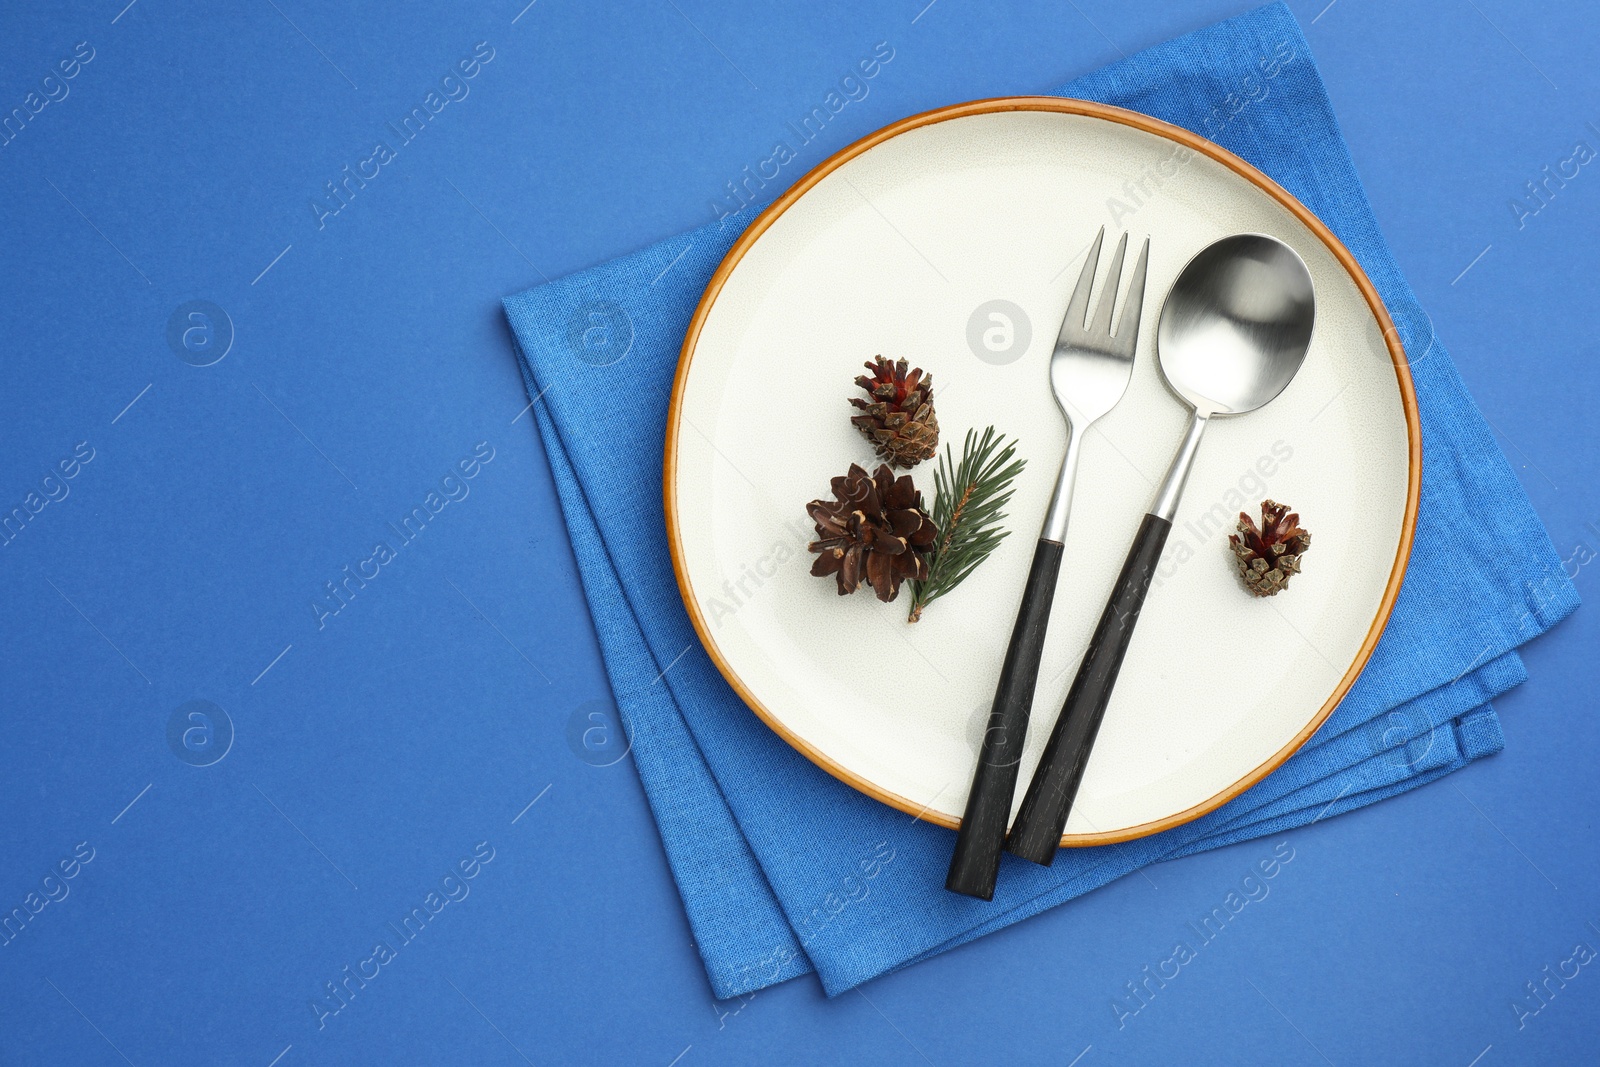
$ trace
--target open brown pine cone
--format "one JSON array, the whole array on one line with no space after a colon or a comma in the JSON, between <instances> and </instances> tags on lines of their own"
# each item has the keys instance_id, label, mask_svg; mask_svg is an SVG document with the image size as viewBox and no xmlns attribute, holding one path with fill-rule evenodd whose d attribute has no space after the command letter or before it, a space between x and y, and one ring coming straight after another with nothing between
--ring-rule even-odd
<instances>
[{"instance_id":1,"label":"open brown pine cone","mask_svg":"<svg viewBox=\"0 0 1600 1067\"><path fill-rule=\"evenodd\" d=\"M1250 593L1259 597L1273 596L1286 587L1291 576L1301 571L1301 557L1311 543L1311 534L1299 526L1299 515L1290 511L1288 506L1268 499L1261 503L1262 522L1259 529L1248 514L1241 512L1237 526L1238 533L1229 537L1230 546L1235 555L1241 577Z\"/></svg>"},{"instance_id":2,"label":"open brown pine cone","mask_svg":"<svg viewBox=\"0 0 1600 1067\"><path fill-rule=\"evenodd\" d=\"M830 480L835 500L813 500L806 506L819 538L808 546L818 556L810 572L817 576L835 575L839 595L853 594L864 580L871 585L879 601L893 602L904 580L925 580L929 570L925 556L935 540L937 528L921 506L921 497L908 474L896 478L887 464L881 464L871 476L860 465L852 464L847 474Z\"/></svg>"}]
</instances>

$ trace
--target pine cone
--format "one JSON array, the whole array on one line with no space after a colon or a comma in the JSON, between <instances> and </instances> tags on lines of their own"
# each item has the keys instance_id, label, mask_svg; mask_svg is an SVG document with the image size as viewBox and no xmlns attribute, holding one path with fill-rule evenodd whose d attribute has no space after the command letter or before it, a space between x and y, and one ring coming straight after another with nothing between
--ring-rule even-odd
<instances>
[{"instance_id":1,"label":"pine cone","mask_svg":"<svg viewBox=\"0 0 1600 1067\"><path fill-rule=\"evenodd\" d=\"M888 465L882 463L871 477L860 465L852 464L847 475L830 480L835 501L813 500L806 509L814 521L818 539L809 545L810 552L820 553L810 572L817 576L835 575L839 596L854 593L863 580L869 582L880 602L894 600L904 579L923 580L929 575L926 557L938 530L921 506L921 497L908 474L895 478Z\"/></svg>"},{"instance_id":2,"label":"pine cone","mask_svg":"<svg viewBox=\"0 0 1600 1067\"><path fill-rule=\"evenodd\" d=\"M896 468L909 468L937 454L938 424L932 401L932 377L919 368L909 370L905 358L893 363L879 355L864 366L873 374L859 376L854 380L872 399L852 398L850 402L865 413L850 418L875 449L877 455Z\"/></svg>"},{"instance_id":3,"label":"pine cone","mask_svg":"<svg viewBox=\"0 0 1600 1067\"><path fill-rule=\"evenodd\" d=\"M1311 542L1311 534L1300 527L1298 514L1290 512L1288 506L1268 499L1261 503L1262 524L1259 529L1247 513L1240 512L1236 535L1230 535L1229 542L1236 557L1241 576L1248 590L1257 597L1273 596L1286 587L1292 574L1300 572L1301 557Z\"/></svg>"}]
</instances>

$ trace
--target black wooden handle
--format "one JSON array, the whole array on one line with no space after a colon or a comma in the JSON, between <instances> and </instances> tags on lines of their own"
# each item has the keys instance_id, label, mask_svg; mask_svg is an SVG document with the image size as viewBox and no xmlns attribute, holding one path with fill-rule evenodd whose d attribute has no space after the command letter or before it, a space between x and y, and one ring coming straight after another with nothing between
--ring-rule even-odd
<instances>
[{"instance_id":1,"label":"black wooden handle","mask_svg":"<svg viewBox=\"0 0 1600 1067\"><path fill-rule=\"evenodd\" d=\"M1107 707L1151 581L1172 524L1168 519L1146 514L1087 649L1006 842L1008 852L1048 867L1054 858L1100 724Z\"/></svg>"},{"instance_id":2,"label":"black wooden handle","mask_svg":"<svg viewBox=\"0 0 1600 1067\"><path fill-rule=\"evenodd\" d=\"M949 890L986 900L992 899L1017 779L1063 548L1061 543L1042 539L1038 542L994 699L946 883Z\"/></svg>"}]
</instances>

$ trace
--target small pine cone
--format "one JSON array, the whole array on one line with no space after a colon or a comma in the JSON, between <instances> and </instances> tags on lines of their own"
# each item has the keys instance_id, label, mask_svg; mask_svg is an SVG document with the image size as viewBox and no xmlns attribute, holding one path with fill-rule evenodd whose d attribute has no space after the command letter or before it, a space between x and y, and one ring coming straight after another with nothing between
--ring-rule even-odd
<instances>
[{"instance_id":1,"label":"small pine cone","mask_svg":"<svg viewBox=\"0 0 1600 1067\"><path fill-rule=\"evenodd\" d=\"M1261 504L1262 523L1259 529L1248 514L1241 512L1237 526L1238 533L1228 538L1245 587L1257 597L1272 596L1287 587L1290 577L1301 570L1301 558L1311 542L1311 534L1300 527L1298 514L1290 512L1288 506L1266 499Z\"/></svg>"},{"instance_id":2,"label":"small pine cone","mask_svg":"<svg viewBox=\"0 0 1600 1067\"><path fill-rule=\"evenodd\" d=\"M854 382L869 394L870 399L852 398L850 402L864 413L850 419L873 446L877 456L897 468L909 468L936 454L939 436L938 422L933 405L931 376L919 368L910 369L906 359L891 362L880 355L864 366L873 374L858 376Z\"/></svg>"},{"instance_id":3,"label":"small pine cone","mask_svg":"<svg viewBox=\"0 0 1600 1067\"><path fill-rule=\"evenodd\" d=\"M835 501L815 500L806 505L819 537L808 548L819 555L810 572L816 576L835 575L839 595L853 594L864 580L871 585L879 601L894 601L903 580L921 581L928 577L927 555L938 531L921 505L921 497L908 474L895 478L888 465L882 463L870 477L861 466L852 464L847 475L830 480Z\"/></svg>"}]
</instances>

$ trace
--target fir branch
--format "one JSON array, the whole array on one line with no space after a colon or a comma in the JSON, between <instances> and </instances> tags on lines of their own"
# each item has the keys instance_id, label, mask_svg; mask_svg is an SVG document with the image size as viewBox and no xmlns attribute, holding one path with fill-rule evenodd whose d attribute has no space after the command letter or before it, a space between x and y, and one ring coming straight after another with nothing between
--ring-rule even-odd
<instances>
[{"instance_id":1,"label":"fir branch","mask_svg":"<svg viewBox=\"0 0 1600 1067\"><path fill-rule=\"evenodd\" d=\"M1012 484L1027 462L1014 457L1016 446L991 426L979 437L974 430L968 430L960 463L956 463L948 442L935 475L936 494L931 517L940 534L928 558L929 578L913 583L913 597L908 622L916 623L927 606L959 585L991 554L1008 533L1001 525L1006 516L1003 510L1013 495Z\"/></svg>"}]
</instances>

